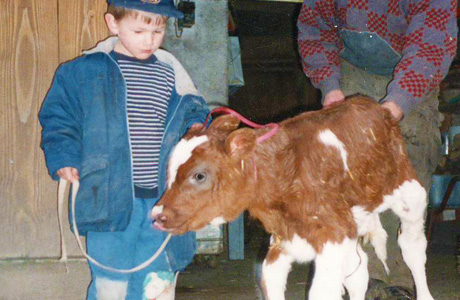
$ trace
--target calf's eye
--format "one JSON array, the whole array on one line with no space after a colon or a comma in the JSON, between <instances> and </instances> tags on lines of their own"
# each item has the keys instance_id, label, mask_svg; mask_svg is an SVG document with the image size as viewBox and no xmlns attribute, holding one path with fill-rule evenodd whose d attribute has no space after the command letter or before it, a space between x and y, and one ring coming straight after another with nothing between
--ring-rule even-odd
<instances>
[{"instance_id":1,"label":"calf's eye","mask_svg":"<svg viewBox=\"0 0 460 300\"><path fill-rule=\"evenodd\" d=\"M193 179L197 182L200 183L205 181L206 179L206 173L202 172L198 173L197 173L193 175Z\"/></svg>"}]
</instances>

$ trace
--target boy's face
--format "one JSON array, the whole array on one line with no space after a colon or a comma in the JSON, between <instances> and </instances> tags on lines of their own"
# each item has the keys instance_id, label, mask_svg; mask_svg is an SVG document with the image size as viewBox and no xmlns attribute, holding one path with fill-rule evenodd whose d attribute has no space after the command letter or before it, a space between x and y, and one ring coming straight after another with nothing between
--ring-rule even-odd
<instances>
[{"instance_id":1,"label":"boy's face","mask_svg":"<svg viewBox=\"0 0 460 300\"><path fill-rule=\"evenodd\" d=\"M119 39L114 50L119 53L139 59L147 59L160 47L164 39L167 24L162 18L145 12L139 12L138 17L127 16L118 21L110 14L105 14L105 19L108 27L111 32L119 37ZM143 14L151 18L152 22L148 23L143 20Z\"/></svg>"}]
</instances>

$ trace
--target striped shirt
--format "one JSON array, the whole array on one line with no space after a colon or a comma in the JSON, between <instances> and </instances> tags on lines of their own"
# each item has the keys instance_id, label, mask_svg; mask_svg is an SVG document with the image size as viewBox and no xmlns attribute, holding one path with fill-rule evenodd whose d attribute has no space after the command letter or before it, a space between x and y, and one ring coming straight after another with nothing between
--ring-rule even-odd
<instances>
[{"instance_id":1,"label":"striped shirt","mask_svg":"<svg viewBox=\"0 0 460 300\"><path fill-rule=\"evenodd\" d=\"M133 179L135 185L142 188L153 189L157 187L158 168L159 162L160 150L164 132L169 100L173 91L175 76L174 71L172 67L161 62L153 55L148 59L142 60L116 53L114 53L126 83L127 99L127 114L133 167Z\"/></svg>"}]
</instances>

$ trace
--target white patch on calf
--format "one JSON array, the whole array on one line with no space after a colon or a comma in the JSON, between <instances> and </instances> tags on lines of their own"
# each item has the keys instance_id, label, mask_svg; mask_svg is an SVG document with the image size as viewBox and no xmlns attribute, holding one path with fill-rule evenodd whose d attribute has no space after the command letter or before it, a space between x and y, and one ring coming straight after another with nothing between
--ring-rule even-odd
<instances>
[{"instance_id":1,"label":"white patch on calf","mask_svg":"<svg viewBox=\"0 0 460 300\"><path fill-rule=\"evenodd\" d=\"M312 246L306 240L301 238L295 233L291 241L283 242L282 245L283 249L290 255L298 262L302 263L311 261L316 257L316 253Z\"/></svg>"},{"instance_id":2,"label":"white patch on calf","mask_svg":"<svg viewBox=\"0 0 460 300\"><path fill-rule=\"evenodd\" d=\"M401 233L398 238L398 242L404 260L411 271L415 282L416 288L417 299L429 300L433 300L428 288L425 272L426 254L427 241L424 232L424 215L427 203L426 192L419 182L415 180L405 181L405 182L390 195L384 197L384 203L380 209L391 208L395 214L399 216L401 220Z\"/></svg>"},{"instance_id":3,"label":"white patch on calf","mask_svg":"<svg viewBox=\"0 0 460 300\"><path fill-rule=\"evenodd\" d=\"M292 266L292 262L296 261L299 262L307 262L313 260L315 257L316 253L312 246L304 239L300 238L296 233L290 241L282 241L280 245L283 250L275 261L268 263L265 259L262 266L262 277L269 299L285 300L284 292L286 288L287 278ZM271 245L275 244L275 240L272 235L271 240Z\"/></svg>"},{"instance_id":4,"label":"white patch on calf","mask_svg":"<svg viewBox=\"0 0 460 300\"><path fill-rule=\"evenodd\" d=\"M269 299L285 300L284 292L286 288L287 278L292 266L293 259L291 256L281 253L276 261L269 264L264 260L262 267L262 280L264 281L268 296Z\"/></svg>"},{"instance_id":5,"label":"white patch on calf","mask_svg":"<svg viewBox=\"0 0 460 300\"><path fill-rule=\"evenodd\" d=\"M373 218L371 217L372 213L368 212L363 206L356 205L351 208L354 219L354 220L357 226L358 235L363 236L373 230Z\"/></svg>"},{"instance_id":6,"label":"white patch on calf","mask_svg":"<svg viewBox=\"0 0 460 300\"><path fill-rule=\"evenodd\" d=\"M176 178L178 169L182 164L186 163L191 156L194 149L203 143L209 140L207 135L200 136L194 137L189 140L182 139L175 147L172 153L169 161L168 172L168 187L170 189Z\"/></svg>"},{"instance_id":7,"label":"white patch on calf","mask_svg":"<svg viewBox=\"0 0 460 300\"><path fill-rule=\"evenodd\" d=\"M418 181L413 179L413 180L403 182L403 184L393 191L393 194L385 196L383 202L375 211L380 213L390 208L401 218L407 221L418 221L421 216L423 216L427 205L426 192L425 190Z\"/></svg>"},{"instance_id":8,"label":"white patch on calf","mask_svg":"<svg viewBox=\"0 0 460 300\"><path fill-rule=\"evenodd\" d=\"M338 138L331 130L327 129L328 130L321 131L319 134L319 138L325 145L334 147L338 149L340 153L343 162L344 168L344 169L347 173L349 170L347 159L348 154L346 150L344 145Z\"/></svg>"},{"instance_id":9,"label":"white patch on calf","mask_svg":"<svg viewBox=\"0 0 460 300\"><path fill-rule=\"evenodd\" d=\"M368 260L367 254L363 250L360 245L356 240L349 240L348 254L346 257L344 264L344 284L347 290L349 295L349 299L353 300L360 299L365 299L366 292L368 287L369 275L367 268Z\"/></svg>"},{"instance_id":10,"label":"white patch on calf","mask_svg":"<svg viewBox=\"0 0 460 300\"><path fill-rule=\"evenodd\" d=\"M333 300L340 299L344 292L343 283L345 276L350 274L345 274L345 270L353 269L352 261L346 263L346 259L349 259L351 251L356 251L356 241L345 238L341 244L328 242L324 244L322 252L317 254L315 262L316 266L315 271L315 275L309 293L309 299ZM354 269L359 268L358 263L355 263Z\"/></svg>"},{"instance_id":11,"label":"white patch on calf","mask_svg":"<svg viewBox=\"0 0 460 300\"><path fill-rule=\"evenodd\" d=\"M352 206L352 212L357 228L359 236L365 236L365 239L369 238L377 256L382 263L384 267L387 274L389 274L389 269L386 263L387 255L386 246L387 236L387 232L383 228L379 216L377 212L370 212L366 210L363 206Z\"/></svg>"}]
</instances>

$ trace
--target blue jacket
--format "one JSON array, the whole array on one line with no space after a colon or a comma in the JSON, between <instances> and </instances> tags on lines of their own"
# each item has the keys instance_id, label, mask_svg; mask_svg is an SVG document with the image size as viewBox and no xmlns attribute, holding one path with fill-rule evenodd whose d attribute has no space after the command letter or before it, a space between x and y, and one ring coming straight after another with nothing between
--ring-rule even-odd
<instances>
[{"instance_id":1,"label":"blue jacket","mask_svg":"<svg viewBox=\"0 0 460 300\"><path fill-rule=\"evenodd\" d=\"M56 72L52 85L44 101L39 117L43 129L41 146L44 151L47 165L51 177L57 181L56 171L64 167L73 167L79 170L80 180L80 188L77 196L75 212L79 231L83 233L90 231L117 231L124 230L128 224L132 209L134 197L131 156L126 107L126 91L125 82L117 63L108 53L114 48L117 38L109 38L84 55L61 65ZM154 53L158 60L173 67L175 74L175 87L170 100L162 145L160 154L158 183L160 196L165 192L167 163L171 150L192 124L203 123L209 111L203 98L199 95L190 78L178 61L170 54L163 50L158 50ZM194 234L190 233L185 235L173 237L166 248L173 268L177 270L184 268L192 259L196 248Z\"/></svg>"}]
</instances>

